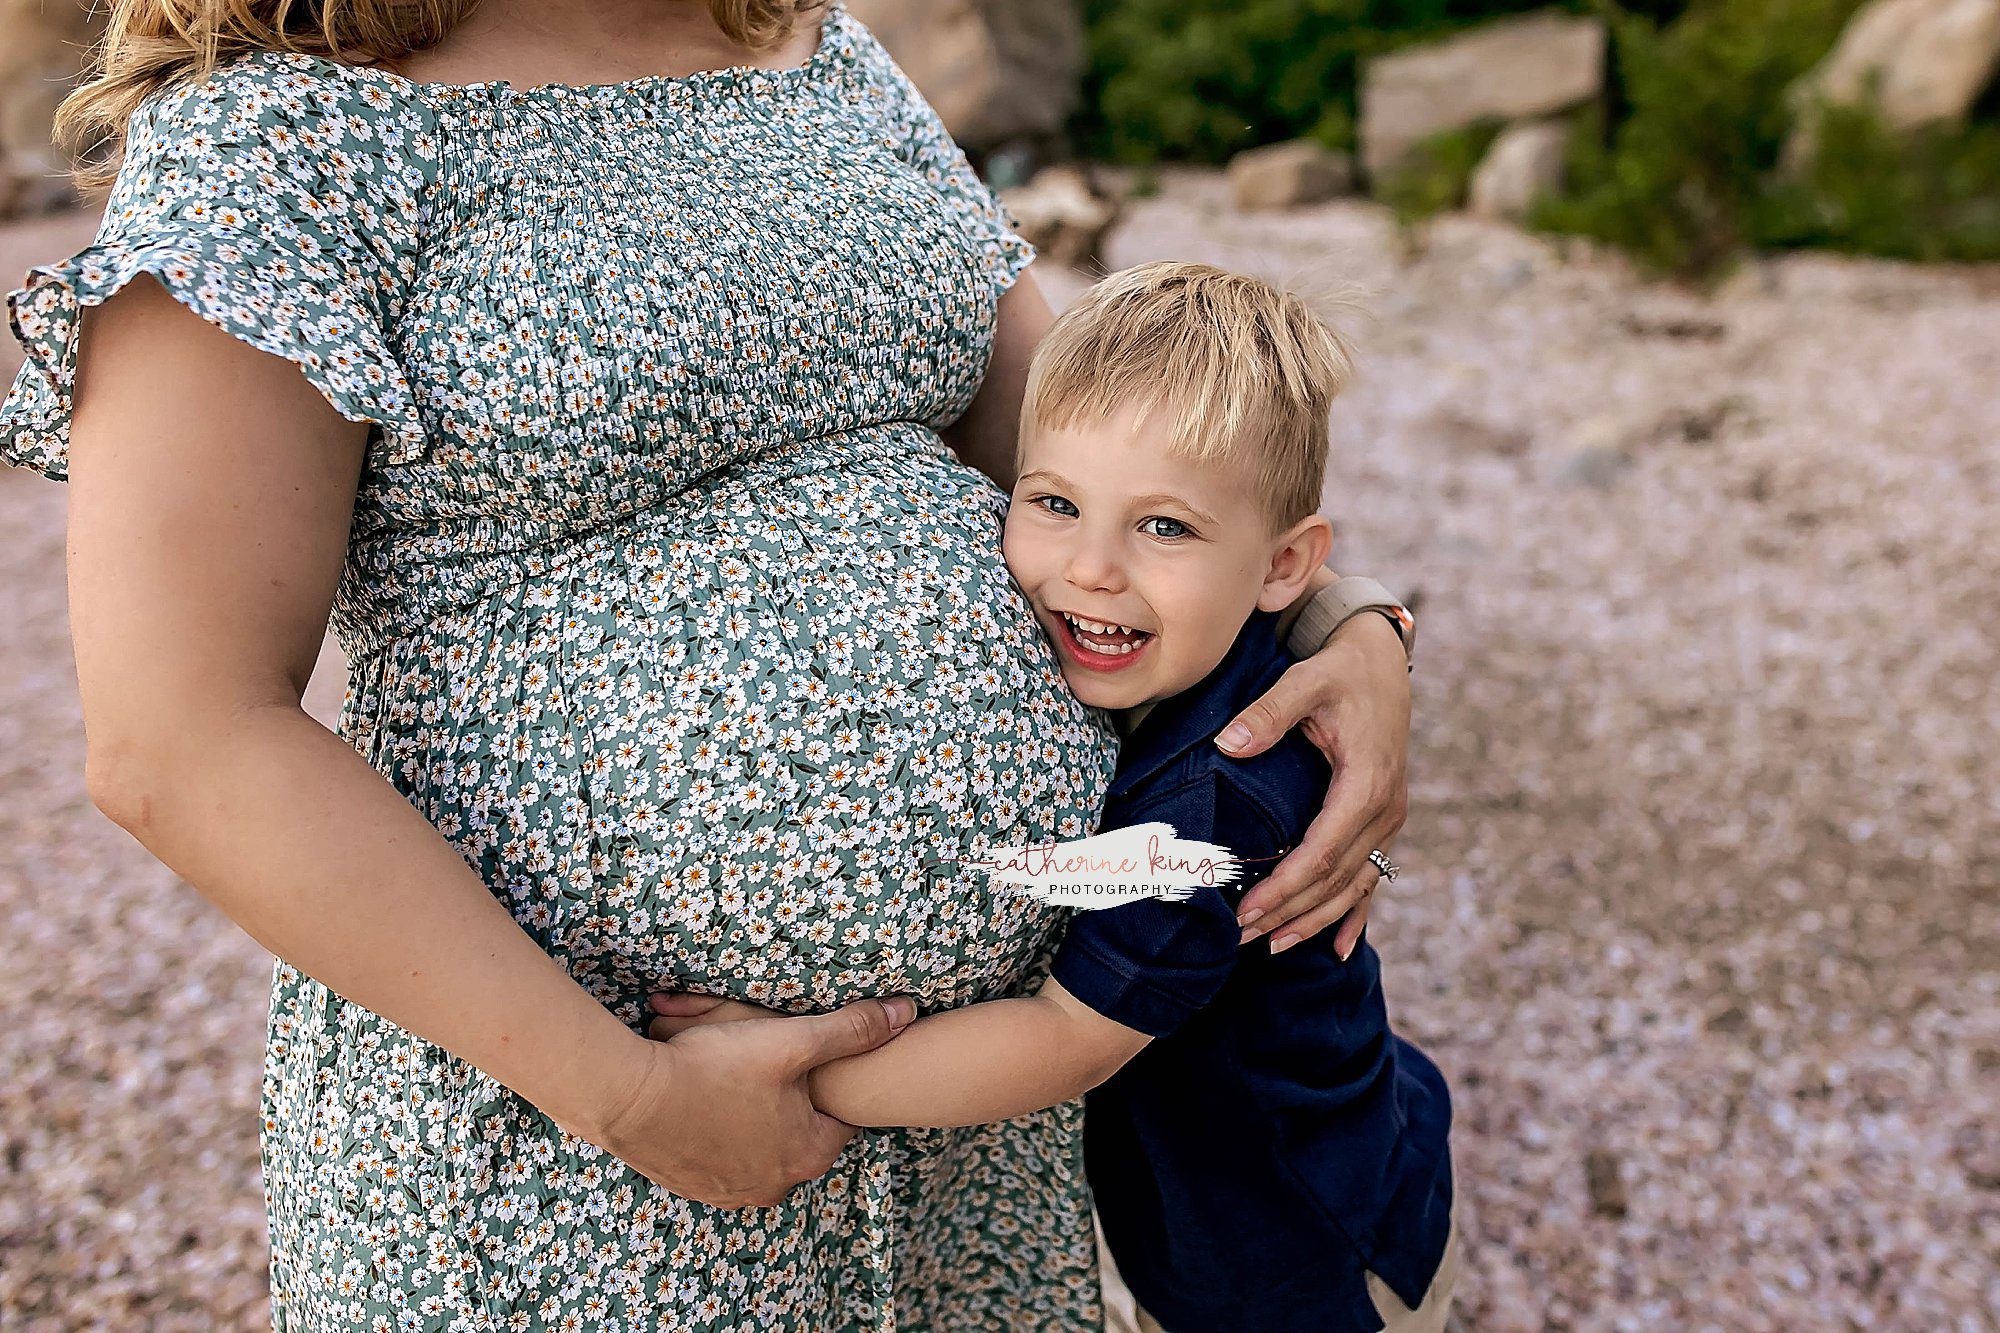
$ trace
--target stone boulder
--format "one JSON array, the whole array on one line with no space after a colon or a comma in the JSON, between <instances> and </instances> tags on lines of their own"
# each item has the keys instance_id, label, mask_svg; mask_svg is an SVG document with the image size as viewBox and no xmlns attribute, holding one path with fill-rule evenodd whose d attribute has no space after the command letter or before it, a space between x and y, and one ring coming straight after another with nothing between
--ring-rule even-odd
<instances>
[{"instance_id":1,"label":"stone boulder","mask_svg":"<svg viewBox=\"0 0 2000 1333\"><path fill-rule=\"evenodd\" d=\"M1601 20L1546 12L1492 22L1453 39L1397 51L1369 62L1362 73L1360 135L1364 168L1372 179L1400 164L1414 145L1429 137L1487 120L1514 120L1548 115L1600 97L1605 84L1606 32Z\"/></svg>"},{"instance_id":2,"label":"stone boulder","mask_svg":"<svg viewBox=\"0 0 2000 1333\"><path fill-rule=\"evenodd\" d=\"M1307 140L1296 140L1247 150L1234 156L1226 171L1236 207L1247 211L1288 207L1319 202L1350 192L1354 186L1352 158Z\"/></svg>"},{"instance_id":3,"label":"stone boulder","mask_svg":"<svg viewBox=\"0 0 2000 1333\"><path fill-rule=\"evenodd\" d=\"M1573 131L1570 125L1558 120L1517 122L1501 133L1488 150L1470 182L1468 211L1482 217L1517 221L1525 217L1538 197L1560 190L1564 180L1566 158Z\"/></svg>"},{"instance_id":4,"label":"stone boulder","mask_svg":"<svg viewBox=\"0 0 2000 1333\"><path fill-rule=\"evenodd\" d=\"M1001 191L999 197L1016 222L1018 232L1038 249L1040 257L1073 268L1091 268L1097 263L1104 237L1122 213L1121 201L1100 189L1084 170L1067 164L1045 168L1025 185Z\"/></svg>"},{"instance_id":5,"label":"stone boulder","mask_svg":"<svg viewBox=\"0 0 2000 1333\"><path fill-rule=\"evenodd\" d=\"M1802 107L1819 100L1847 106L1864 101L1872 84L1881 114L1890 125L1905 129L1934 121L1961 121L2000 68L2000 0L1873 0L1852 17L1832 53L1793 90Z\"/></svg>"},{"instance_id":6,"label":"stone boulder","mask_svg":"<svg viewBox=\"0 0 2000 1333\"><path fill-rule=\"evenodd\" d=\"M1084 29L1073 0L850 0L849 10L869 26L936 109L955 138L970 151L982 152L1016 139L1052 135L1060 130L1078 103L1085 60Z\"/></svg>"}]
</instances>

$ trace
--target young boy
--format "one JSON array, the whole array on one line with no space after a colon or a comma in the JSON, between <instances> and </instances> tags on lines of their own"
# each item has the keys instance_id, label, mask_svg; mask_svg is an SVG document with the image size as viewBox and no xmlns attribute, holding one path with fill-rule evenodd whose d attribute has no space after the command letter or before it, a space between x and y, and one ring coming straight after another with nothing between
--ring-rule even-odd
<instances>
[{"instance_id":1,"label":"young boy","mask_svg":"<svg viewBox=\"0 0 2000 1333\"><path fill-rule=\"evenodd\" d=\"M1329 930L1301 944L1241 939L1234 904L1304 834L1332 777L1321 752L1296 732L1253 759L1233 760L1212 743L1215 732L1295 661L1276 637L1277 620L1328 557L1331 526L1319 514L1330 405L1351 373L1347 347L1294 296L1206 265L1159 263L1126 270L1093 287L1053 324L1032 361L1004 553L1081 701L1116 712L1124 739L1101 830L1165 820L1180 838L1218 843L1243 862L1236 884L1075 914L1039 993L925 1016L880 1049L814 1071L813 1098L823 1112L862 1126L959 1125L1006 1119L1088 1092L1085 1160L1107 1243L1140 1307L1138 1327L1180 1333L1443 1328L1455 1269L1448 1093L1436 1065L1388 1029L1376 955L1365 939L1342 961ZM729 1001L679 1025L764 1012Z\"/></svg>"}]
</instances>

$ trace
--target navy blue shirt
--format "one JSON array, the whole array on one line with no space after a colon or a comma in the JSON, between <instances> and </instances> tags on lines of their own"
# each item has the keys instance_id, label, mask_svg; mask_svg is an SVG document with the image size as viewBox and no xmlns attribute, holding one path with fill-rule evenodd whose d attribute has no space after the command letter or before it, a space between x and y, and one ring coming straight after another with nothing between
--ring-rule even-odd
<instances>
[{"instance_id":1,"label":"navy blue shirt","mask_svg":"<svg viewBox=\"0 0 2000 1333\"><path fill-rule=\"evenodd\" d=\"M1363 1274L1372 1270L1412 1309L1421 1304L1445 1247L1452 1191L1447 1144L1451 1108L1443 1076L1429 1058L1390 1031L1375 954L1364 938L1344 963L1334 952L1332 928L1274 956L1266 936L1240 947L1235 904L1299 840L1322 804L1332 774L1321 752L1296 730L1261 755L1238 761L1214 746L1213 735L1297 660L1277 640L1275 612L1253 613L1223 661L1198 686L1156 704L1123 743L1101 830L1164 819L1183 838L1211 841L1247 862L1234 885L1200 888L1186 901L1147 899L1073 915L1053 966L1053 977L1091 1009L1157 1039L1086 1099L1086 1166L1109 1248L1135 1297L1170 1333L1381 1329Z\"/></svg>"}]
</instances>

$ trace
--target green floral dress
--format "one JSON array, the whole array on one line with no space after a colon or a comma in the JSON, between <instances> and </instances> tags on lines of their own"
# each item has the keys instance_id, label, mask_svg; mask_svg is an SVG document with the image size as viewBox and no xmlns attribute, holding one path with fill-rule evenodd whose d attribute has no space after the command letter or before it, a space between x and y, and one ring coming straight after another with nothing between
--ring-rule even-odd
<instances>
[{"instance_id":1,"label":"green floral dress","mask_svg":"<svg viewBox=\"0 0 2000 1333\"><path fill-rule=\"evenodd\" d=\"M293 361L347 418L374 423L333 623L353 666L340 732L450 840L531 935L635 1030L649 988L697 987L800 1013L902 991L937 1009L1031 990L1045 974L1061 915L951 864L991 846L1090 833L1116 760L1109 719L1076 702L998 554L1005 497L939 439L978 390L993 341L996 299L1033 254L884 48L837 0L809 63L592 85L426 84L313 56L256 52L139 107L114 195L92 246L31 273L7 305L28 359L0 413L5 458L64 477L78 314L146 271L182 302L247 343ZM971 1130L863 1132L825 1175L773 1209L719 1210L665 1192L457 1059L281 964L275 968L263 1102L274 1316L278 1330L1084 1329L1101 1319L1077 1104Z\"/></svg>"}]
</instances>

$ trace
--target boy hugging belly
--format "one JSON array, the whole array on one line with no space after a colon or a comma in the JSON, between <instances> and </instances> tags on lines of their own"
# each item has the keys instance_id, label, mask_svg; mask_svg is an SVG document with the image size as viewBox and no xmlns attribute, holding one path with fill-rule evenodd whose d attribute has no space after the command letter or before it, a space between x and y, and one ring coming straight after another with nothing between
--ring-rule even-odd
<instances>
[{"instance_id":1,"label":"boy hugging belly","mask_svg":"<svg viewBox=\"0 0 2000 1333\"><path fill-rule=\"evenodd\" d=\"M1003 554L1082 702L1115 712L1124 739L1100 831L1164 821L1178 838L1218 844L1241 863L1237 882L1075 914L1040 992L923 1016L880 1049L815 1069L811 1089L820 1110L858 1126L951 1126L1003 1120L1086 1094L1086 1164L1106 1243L1138 1305L1126 1318L1168 1333L1444 1329L1456 1270L1449 1094L1437 1066L1389 1027L1377 955L1365 937L1342 959L1330 930L1300 943L1240 929L1235 904L1305 834L1332 777L1321 751L1296 731L1256 757L1233 759L1213 743L1214 734L1298 660L1277 635L1279 611L1297 598L1330 553L1331 525L1317 511L1326 475L1329 409L1352 373L1348 346L1296 296L1208 265L1155 262L1101 281L1054 321L1031 363ZM667 1000L668 1029L761 1014L753 1005ZM1407 640L1408 613L1386 608Z\"/></svg>"}]
</instances>

